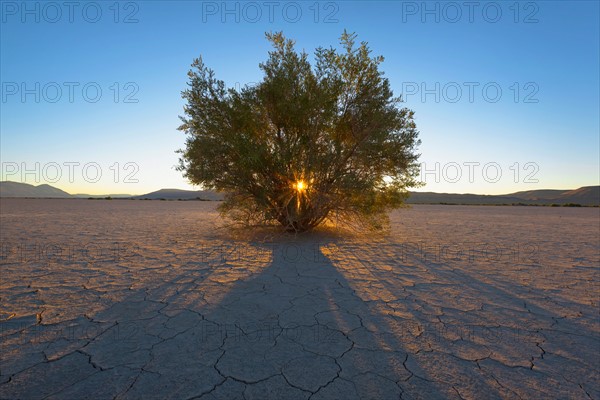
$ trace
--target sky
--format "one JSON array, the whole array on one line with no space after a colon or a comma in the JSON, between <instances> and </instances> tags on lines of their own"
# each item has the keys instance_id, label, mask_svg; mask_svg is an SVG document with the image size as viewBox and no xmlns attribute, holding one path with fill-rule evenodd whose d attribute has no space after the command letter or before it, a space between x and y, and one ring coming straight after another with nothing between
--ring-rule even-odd
<instances>
[{"instance_id":1,"label":"sky","mask_svg":"<svg viewBox=\"0 0 600 400\"><path fill-rule=\"evenodd\" d=\"M149 1L41 2L1 1L0 50L1 99L0 120L1 179L37 185L47 183L73 194L142 194L163 188L196 189L175 168L178 162L177 150L184 147L185 134L177 130L184 105L180 92L186 89L187 73L194 58L199 57L229 86L238 87L261 80L260 62L266 60L270 48L264 32L280 31L296 41L296 48L312 54L317 47L337 47L343 29L357 33L359 41L367 41L374 54L386 57L382 67L396 95L403 95L404 106L414 110L420 135L421 191L492 194L541 189L569 189L600 184L600 64L600 13L598 1L475 1L471 2L373 1L242 1Z\"/></svg>"}]
</instances>

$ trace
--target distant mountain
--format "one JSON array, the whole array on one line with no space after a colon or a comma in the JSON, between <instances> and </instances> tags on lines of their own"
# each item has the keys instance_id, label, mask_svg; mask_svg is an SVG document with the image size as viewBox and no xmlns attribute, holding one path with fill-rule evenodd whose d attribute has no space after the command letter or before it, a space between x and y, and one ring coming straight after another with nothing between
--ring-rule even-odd
<instances>
[{"instance_id":1,"label":"distant mountain","mask_svg":"<svg viewBox=\"0 0 600 400\"><path fill-rule=\"evenodd\" d=\"M47 198L68 198L73 196L68 193L52 186L46 184L42 184L37 186L23 183L8 181L2 181L0 184L0 197L24 197Z\"/></svg>"},{"instance_id":2,"label":"distant mountain","mask_svg":"<svg viewBox=\"0 0 600 400\"><path fill-rule=\"evenodd\" d=\"M578 189L566 191L560 196L560 198L572 203L576 203L588 205L596 205L600 204L600 186L589 186L585 187L582 187Z\"/></svg>"},{"instance_id":3,"label":"distant mountain","mask_svg":"<svg viewBox=\"0 0 600 400\"><path fill-rule=\"evenodd\" d=\"M439 193L431 192L411 192L411 194L407 201L410 204L455 204L478 205L495 205L519 203L525 200L507 195L488 195L466 194Z\"/></svg>"},{"instance_id":4,"label":"distant mountain","mask_svg":"<svg viewBox=\"0 0 600 400\"><path fill-rule=\"evenodd\" d=\"M37 186L23 183L8 181L2 181L0 184L0 197L7 197L13 198L17 197L24 198L103 198L108 197L115 198L142 199L193 200L197 199L206 200L223 200L223 195L215 192L202 190L198 191L194 191L174 189L163 189L143 195L135 196L127 194L104 194L100 195L80 194L76 194L72 195L55 187L45 184Z\"/></svg>"},{"instance_id":5,"label":"distant mountain","mask_svg":"<svg viewBox=\"0 0 600 400\"><path fill-rule=\"evenodd\" d=\"M600 205L600 186L588 186L573 190L551 190L545 189L519 192L503 195L452 194L445 193L423 192L412 192L407 202L411 204L463 204L474 205L479 204L483 205L520 204L543 205L560 204L558 205L571 204L579 204L589 206L596 206Z\"/></svg>"},{"instance_id":6,"label":"distant mountain","mask_svg":"<svg viewBox=\"0 0 600 400\"><path fill-rule=\"evenodd\" d=\"M115 198L130 198L133 196L130 194L104 194L100 195L82 194L73 194L72 197L79 198L104 198L108 197Z\"/></svg>"},{"instance_id":7,"label":"distant mountain","mask_svg":"<svg viewBox=\"0 0 600 400\"><path fill-rule=\"evenodd\" d=\"M426 192L412 192L406 203L413 204L454 204L477 205L496 205L527 204L531 205L574 204L589 206L600 206L600 186L588 186L573 190L551 190L547 189L517 192L504 195L491 195L461 194ZM133 196L122 194L98 195L79 194L73 195L46 184L35 186L18 182L4 181L0 183L0 197L62 198L103 198L109 196L113 198L144 199L155 200L202 200L219 201L223 200L224 195L211 190L201 190L195 191L175 189L163 189L142 195Z\"/></svg>"},{"instance_id":8,"label":"distant mountain","mask_svg":"<svg viewBox=\"0 0 600 400\"><path fill-rule=\"evenodd\" d=\"M36 186L24 183L8 181L2 181L0 184L0 197L41 198L104 198L109 196L112 198L130 198L131 194L107 194L101 195L79 194L75 194L73 195L47 184L43 184Z\"/></svg>"},{"instance_id":9,"label":"distant mountain","mask_svg":"<svg viewBox=\"0 0 600 400\"><path fill-rule=\"evenodd\" d=\"M566 191L562 190L553 190L543 189L545 190L540 190L522 191L514 193L509 194L506 196L515 197L524 200L533 200L531 201L540 200L546 200L553 199L558 197Z\"/></svg>"},{"instance_id":10,"label":"distant mountain","mask_svg":"<svg viewBox=\"0 0 600 400\"><path fill-rule=\"evenodd\" d=\"M153 200L157 199L174 200L192 200L197 199L215 201L223 200L224 195L211 190L204 190L194 191L175 189L162 189L157 191L142 195L136 196L132 196L133 199L149 199Z\"/></svg>"},{"instance_id":11,"label":"distant mountain","mask_svg":"<svg viewBox=\"0 0 600 400\"><path fill-rule=\"evenodd\" d=\"M573 190L538 190L499 195L455 194L428 192L412 192L407 202L411 204L456 204L479 205L527 204L536 205L566 204L571 203L586 205L600 205L600 186L591 186ZM148 194L131 197L135 199L158 199L173 200L177 199L186 200L199 199L217 201L223 200L224 194L209 190L192 191L175 189L163 189Z\"/></svg>"}]
</instances>

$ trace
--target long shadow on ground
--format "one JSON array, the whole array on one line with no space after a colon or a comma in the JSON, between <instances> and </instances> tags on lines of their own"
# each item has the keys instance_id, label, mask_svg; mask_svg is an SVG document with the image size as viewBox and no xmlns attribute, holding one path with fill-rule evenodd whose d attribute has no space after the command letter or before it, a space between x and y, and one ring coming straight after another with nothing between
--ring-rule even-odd
<instances>
[{"instance_id":1,"label":"long shadow on ground","mask_svg":"<svg viewBox=\"0 0 600 400\"><path fill-rule=\"evenodd\" d=\"M9 369L0 385L1 398L236 399L426 399L473 397L502 398L518 397L517 393L502 385L495 376L482 370L481 364L497 362L490 358L489 337L482 339L446 329L446 324L462 324L468 309L452 308L457 298L447 297L448 307L442 313L443 299L436 302L404 287L405 278L433 274L430 291L440 294L432 285L461 282L481 295L511 296L470 276L453 273L444 267L416 262L412 267L391 259L377 264L375 255L361 254L365 247L349 245L339 238L315 235L301 238L284 237L270 242L211 243L180 256L176 264L162 265L160 259L146 260L124 298L91 315L58 324L61 336L45 337L28 329L5 331L4 340L18 356L2 363ZM504 366L527 386L527 379L533 379L530 390L545 381L524 366ZM513 343L499 343L492 351L510 354ZM475 314L473 325L481 324L485 316ZM30 360L20 367L19 359ZM67 334L71 326L78 333Z\"/></svg>"}]
</instances>

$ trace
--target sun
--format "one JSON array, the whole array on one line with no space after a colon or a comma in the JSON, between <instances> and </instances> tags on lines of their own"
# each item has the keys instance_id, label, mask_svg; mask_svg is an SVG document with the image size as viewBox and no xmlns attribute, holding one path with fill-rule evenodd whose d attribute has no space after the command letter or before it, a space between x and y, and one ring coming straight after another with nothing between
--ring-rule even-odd
<instances>
[{"instance_id":1,"label":"sun","mask_svg":"<svg viewBox=\"0 0 600 400\"><path fill-rule=\"evenodd\" d=\"M306 185L304 181L302 180L298 180L295 184L294 186L295 188L298 192L302 192L302 191L306 190Z\"/></svg>"}]
</instances>

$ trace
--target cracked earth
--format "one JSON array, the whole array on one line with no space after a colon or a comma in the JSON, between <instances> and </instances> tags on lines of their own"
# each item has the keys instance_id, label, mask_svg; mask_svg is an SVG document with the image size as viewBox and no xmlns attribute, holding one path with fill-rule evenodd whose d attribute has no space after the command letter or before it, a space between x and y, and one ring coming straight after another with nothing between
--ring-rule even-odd
<instances>
[{"instance_id":1,"label":"cracked earth","mask_svg":"<svg viewBox=\"0 0 600 400\"><path fill-rule=\"evenodd\" d=\"M365 237L319 233L238 238L226 235L212 202L1 199L0 316L0 399L412 399L549 398L600 399L600 272L600 214L598 208L416 206L391 213L392 227L388 235Z\"/></svg>"}]
</instances>

